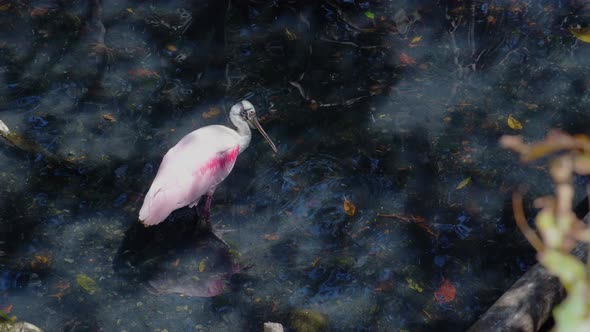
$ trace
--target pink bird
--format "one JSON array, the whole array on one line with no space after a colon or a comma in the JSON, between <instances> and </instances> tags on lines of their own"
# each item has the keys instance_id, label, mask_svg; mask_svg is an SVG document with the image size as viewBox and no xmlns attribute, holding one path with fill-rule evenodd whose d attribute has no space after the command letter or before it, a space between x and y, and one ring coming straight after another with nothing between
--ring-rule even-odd
<instances>
[{"instance_id":1,"label":"pink bird","mask_svg":"<svg viewBox=\"0 0 590 332\"><path fill-rule=\"evenodd\" d=\"M212 196L216 188L230 173L239 154L247 148L251 140L251 128L257 128L276 154L277 150L274 144L259 124L254 107L250 102L244 100L232 107L229 113L230 120L238 130L219 125L212 125L200 128L183 137L180 141L165 154L156 176L145 198L139 213L139 220L146 226L158 224L165 220L173 211L186 206L191 208L197 206L202 196L206 196L202 210L207 225L217 239L227 245L212 229L209 218Z\"/></svg>"}]
</instances>

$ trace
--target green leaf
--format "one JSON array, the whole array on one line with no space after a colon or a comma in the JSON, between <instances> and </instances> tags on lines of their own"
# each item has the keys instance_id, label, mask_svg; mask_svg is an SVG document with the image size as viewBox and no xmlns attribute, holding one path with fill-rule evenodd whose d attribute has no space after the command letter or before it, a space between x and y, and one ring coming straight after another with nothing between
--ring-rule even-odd
<instances>
[{"instance_id":1,"label":"green leaf","mask_svg":"<svg viewBox=\"0 0 590 332\"><path fill-rule=\"evenodd\" d=\"M588 320L586 309L588 306L585 288L586 288L583 284L579 284L577 288L569 292L567 298L553 310L553 315L556 321L555 332L565 332L590 331L590 320Z\"/></svg>"},{"instance_id":2,"label":"green leaf","mask_svg":"<svg viewBox=\"0 0 590 332\"><path fill-rule=\"evenodd\" d=\"M540 212L539 212L536 218L536 224L538 229L542 236L546 246L550 248L559 248L563 242L562 235L559 229L554 216L551 209L544 209Z\"/></svg>"},{"instance_id":3,"label":"green leaf","mask_svg":"<svg viewBox=\"0 0 590 332\"><path fill-rule=\"evenodd\" d=\"M370 19L374 19L375 18L375 14L374 13L370 11L366 11L365 14L366 17Z\"/></svg>"},{"instance_id":4,"label":"green leaf","mask_svg":"<svg viewBox=\"0 0 590 332\"><path fill-rule=\"evenodd\" d=\"M584 264L573 256L571 255L562 253L556 250L550 249L539 255L539 260L550 272L558 277L566 289L569 294L575 287L579 287L578 284L584 282L586 277L586 273Z\"/></svg>"},{"instance_id":5,"label":"green leaf","mask_svg":"<svg viewBox=\"0 0 590 332\"><path fill-rule=\"evenodd\" d=\"M9 317L4 311L0 310L0 322L6 321L11 322L13 321L12 318Z\"/></svg>"},{"instance_id":6,"label":"green leaf","mask_svg":"<svg viewBox=\"0 0 590 332\"><path fill-rule=\"evenodd\" d=\"M90 294L94 294L96 292L100 290L100 289L95 281L91 278L84 274L80 274L76 276L76 280L78 284L79 285Z\"/></svg>"},{"instance_id":7,"label":"green leaf","mask_svg":"<svg viewBox=\"0 0 590 332\"><path fill-rule=\"evenodd\" d=\"M471 181L472 180L471 177L467 177L458 184L455 189L459 190L467 186Z\"/></svg>"}]
</instances>

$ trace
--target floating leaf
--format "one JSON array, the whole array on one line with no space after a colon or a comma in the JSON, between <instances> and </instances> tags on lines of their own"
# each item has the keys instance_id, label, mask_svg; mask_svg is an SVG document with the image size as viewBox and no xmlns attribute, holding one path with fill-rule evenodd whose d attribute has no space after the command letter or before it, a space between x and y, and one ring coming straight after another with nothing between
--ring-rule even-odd
<instances>
[{"instance_id":1,"label":"floating leaf","mask_svg":"<svg viewBox=\"0 0 590 332\"><path fill-rule=\"evenodd\" d=\"M132 8L128 8L126 9L127 11L128 12L132 14L134 14L134 12Z\"/></svg>"},{"instance_id":2,"label":"floating leaf","mask_svg":"<svg viewBox=\"0 0 590 332\"><path fill-rule=\"evenodd\" d=\"M31 269L36 272L37 272L48 269L51 266L53 257L51 253L46 251L41 251L43 252L36 253L33 257L30 263Z\"/></svg>"},{"instance_id":3,"label":"floating leaf","mask_svg":"<svg viewBox=\"0 0 590 332\"><path fill-rule=\"evenodd\" d=\"M10 9L11 8L11 4L9 3L4 3L6 4L1 4L0 7L0 11L6 11Z\"/></svg>"},{"instance_id":4,"label":"floating leaf","mask_svg":"<svg viewBox=\"0 0 590 332\"><path fill-rule=\"evenodd\" d=\"M37 8L33 8L30 12L30 16L33 18L35 18L43 16L48 13L49 9L44 7L35 7Z\"/></svg>"},{"instance_id":5,"label":"floating leaf","mask_svg":"<svg viewBox=\"0 0 590 332\"><path fill-rule=\"evenodd\" d=\"M106 113L101 115L103 119L111 122L116 122L116 120L113 115Z\"/></svg>"},{"instance_id":6,"label":"floating leaf","mask_svg":"<svg viewBox=\"0 0 590 332\"><path fill-rule=\"evenodd\" d=\"M202 113L202 117L205 119L209 119L217 116L221 114L221 109L217 107L212 107L208 109L208 111Z\"/></svg>"},{"instance_id":7,"label":"floating leaf","mask_svg":"<svg viewBox=\"0 0 590 332\"><path fill-rule=\"evenodd\" d=\"M166 48L168 51L175 52L177 51L177 47L174 45L170 44L166 46Z\"/></svg>"},{"instance_id":8,"label":"floating leaf","mask_svg":"<svg viewBox=\"0 0 590 332\"><path fill-rule=\"evenodd\" d=\"M314 269L315 268L321 259L321 257L317 257L312 261L311 265Z\"/></svg>"},{"instance_id":9,"label":"floating leaf","mask_svg":"<svg viewBox=\"0 0 590 332\"><path fill-rule=\"evenodd\" d=\"M447 279L445 278L442 283L436 291L434 295L437 302L442 304L450 302L454 300L456 295L456 289L454 285Z\"/></svg>"},{"instance_id":10,"label":"floating leaf","mask_svg":"<svg viewBox=\"0 0 590 332\"><path fill-rule=\"evenodd\" d=\"M374 291L383 292L387 292L393 290L395 285L393 281L391 280L385 280L378 282L378 283L374 289Z\"/></svg>"},{"instance_id":11,"label":"floating leaf","mask_svg":"<svg viewBox=\"0 0 590 332\"><path fill-rule=\"evenodd\" d=\"M5 307L0 310L7 314L11 313L12 309L13 309L13 305L11 304Z\"/></svg>"},{"instance_id":12,"label":"floating leaf","mask_svg":"<svg viewBox=\"0 0 590 332\"><path fill-rule=\"evenodd\" d=\"M517 130L521 130L523 127L521 123L521 122L516 119L511 115L510 114L507 120L508 126L512 129Z\"/></svg>"},{"instance_id":13,"label":"floating leaf","mask_svg":"<svg viewBox=\"0 0 590 332\"><path fill-rule=\"evenodd\" d=\"M349 200L348 200L345 196L343 205L346 215L350 216L354 216L356 212L356 206Z\"/></svg>"},{"instance_id":14,"label":"floating leaf","mask_svg":"<svg viewBox=\"0 0 590 332\"><path fill-rule=\"evenodd\" d=\"M274 241L279 240L280 237L276 234L264 234L263 237L266 240L270 241Z\"/></svg>"},{"instance_id":15,"label":"floating leaf","mask_svg":"<svg viewBox=\"0 0 590 332\"><path fill-rule=\"evenodd\" d=\"M467 177L459 183L456 187L457 190L461 189L465 187L469 184L471 183L471 177Z\"/></svg>"},{"instance_id":16,"label":"floating leaf","mask_svg":"<svg viewBox=\"0 0 590 332\"><path fill-rule=\"evenodd\" d=\"M412 65L416 64L416 61L405 53L402 52L399 57L400 63L403 65Z\"/></svg>"},{"instance_id":17,"label":"floating leaf","mask_svg":"<svg viewBox=\"0 0 590 332\"><path fill-rule=\"evenodd\" d=\"M587 29L573 29L573 28L569 30L575 37L576 38L581 41L586 43L590 43L590 31Z\"/></svg>"},{"instance_id":18,"label":"floating leaf","mask_svg":"<svg viewBox=\"0 0 590 332\"><path fill-rule=\"evenodd\" d=\"M374 19L375 18L375 14L374 13L370 11L366 11L365 14L366 17L370 19Z\"/></svg>"},{"instance_id":19,"label":"floating leaf","mask_svg":"<svg viewBox=\"0 0 590 332\"><path fill-rule=\"evenodd\" d=\"M205 259L201 260L198 266L198 271L202 273L203 272L204 272L206 265L206 261L208 258L206 257Z\"/></svg>"},{"instance_id":20,"label":"floating leaf","mask_svg":"<svg viewBox=\"0 0 590 332\"><path fill-rule=\"evenodd\" d=\"M293 32L291 31L287 28L285 28L285 34L287 37L287 39L292 41L297 39L297 35Z\"/></svg>"},{"instance_id":21,"label":"floating leaf","mask_svg":"<svg viewBox=\"0 0 590 332\"><path fill-rule=\"evenodd\" d=\"M65 280L59 280L55 285L56 290L57 288L57 293L49 295L50 297L54 297L60 300L66 295L70 292L70 288L71 286L69 282Z\"/></svg>"},{"instance_id":22,"label":"floating leaf","mask_svg":"<svg viewBox=\"0 0 590 332\"><path fill-rule=\"evenodd\" d=\"M78 274L76 277L76 281L78 284L80 286L85 290L91 295L99 291L100 289L95 281L91 278L84 274Z\"/></svg>"},{"instance_id":23,"label":"floating leaf","mask_svg":"<svg viewBox=\"0 0 590 332\"><path fill-rule=\"evenodd\" d=\"M135 70L131 70L127 73L131 76L136 78L149 79L155 79L160 77L158 73L154 71L142 68L140 68Z\"/></svg>"},{"instance_id":24,"label":"floating leaf","mask_svg":"<svg viewBox=\"0 0 590 332\"><path fill-rule=\"evenodd\" d=\"M414 280L410 278L406 278L406 282L407 282L409 288L414 290L420 293L423 292L423 288L416 282Z\"/></svg>"},{"instance_id":25,"label":"floating leaf","mask_svg":"<svg viewBox=\"0 0 590 332\"><path fill-rule=\"evenodd\" d=\"M418 37L414 37L411 41L411 43L415 44L416 43L420 42L422 40L422 36L416 36Z\"/></svg>"}]
</instances>

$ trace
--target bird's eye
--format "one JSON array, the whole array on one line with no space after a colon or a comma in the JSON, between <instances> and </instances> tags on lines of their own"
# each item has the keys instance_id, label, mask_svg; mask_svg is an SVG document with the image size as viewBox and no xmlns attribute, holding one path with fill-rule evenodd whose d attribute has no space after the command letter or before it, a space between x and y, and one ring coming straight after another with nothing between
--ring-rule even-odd
<instances>
[{"instance_id":1,"label":"bird's eye","mask_svg":"<svg viewBox=\"0 0 590 332\"><path fill-rule=\"evenodd\" d=\"M251 117L255 116L255 112L252 110L251 109L248 113L248 116Z\"/></svg>"}]
</instances>

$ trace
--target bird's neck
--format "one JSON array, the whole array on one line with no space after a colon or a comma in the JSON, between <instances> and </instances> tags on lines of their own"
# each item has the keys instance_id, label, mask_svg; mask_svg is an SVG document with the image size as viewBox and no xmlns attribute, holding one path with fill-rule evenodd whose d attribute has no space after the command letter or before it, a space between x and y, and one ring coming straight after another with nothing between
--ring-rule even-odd
<instances>
[{"instance_id":1,"label":"bird's neck","mask_svg":"<svg viewBox=\"0 0 590 332\"><path fill-rule=\"evenodd\" d=\"M251 140L251 130L247 123L244 121L240 119L236 119L232 117L230 117L231 120L234 125L237 129L238 130L236 130L239 136L238 145L239 143L239 153L240 153L247 148Z\"/></svg>"}]
</instances>

